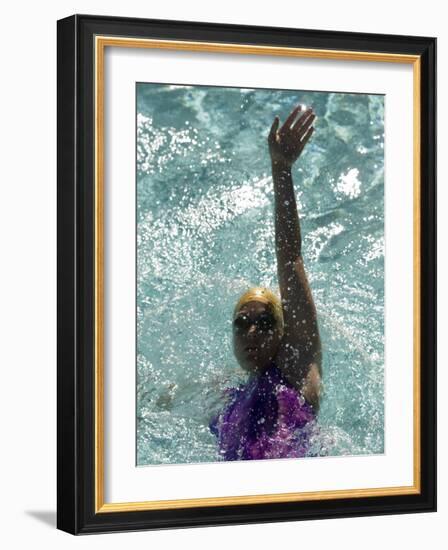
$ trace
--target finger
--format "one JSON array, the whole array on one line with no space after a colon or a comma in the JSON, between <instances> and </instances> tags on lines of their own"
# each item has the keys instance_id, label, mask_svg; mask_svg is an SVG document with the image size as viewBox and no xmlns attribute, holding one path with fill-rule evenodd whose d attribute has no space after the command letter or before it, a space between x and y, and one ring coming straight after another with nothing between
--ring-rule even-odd
<instances>
[{"instance_id":1,"label":"finger","mask_svg":"<svg viewBox=\"0 0 448 550\"><path fill-rule=\"evenodd\" d=\"M314 131L314 127L310 127L306 133L303 136L301 140L301 144L302 150L310 138Z\"/></svg>"},{"instance_id":2,"label":"finger","mask_svg":"<svg viewBox=\"0 0 448 550\"><path fill-rule=\"evenodd\" d=\"M269 141L274 141L276 136L277 131L279 126L279 118L280 117L276 116L271 127L270 133L269 136Z\"/></svg>"},{"instance_id":3,"label":"finger","mask_svg":"<svg viewBox=\"0 0 448 550\"><path fill-rule=\"evenodd\" d=\"M296 118L298 114L302 109L302 105L300 104L296 106L296 107L290 114L285 121L284 125L282 127L281 131L282 133L290 127Z\"/></svg>"},{"instance_id":4,"label":"finger","mask_svg":"<svg viewBox=\"0 0 448 550\"><path fill-rule=\"evenodd\" d=\"M293 130L296 138L301 139L306 133L313 123L316 117L315 113L311 113L299 127L294 126Z\"/></svg>"},{"instance_id":5,"label":"finger","mask_svg":"<svg viewBox=\"0 0 448 550\"><path fill-rule=\"evenodd\" d=\"M306 124L310 116L314 115L312 108L309 108L301 115L292 128L295 131L299 130L304 124Z\"/></svg>"}]
</instances>

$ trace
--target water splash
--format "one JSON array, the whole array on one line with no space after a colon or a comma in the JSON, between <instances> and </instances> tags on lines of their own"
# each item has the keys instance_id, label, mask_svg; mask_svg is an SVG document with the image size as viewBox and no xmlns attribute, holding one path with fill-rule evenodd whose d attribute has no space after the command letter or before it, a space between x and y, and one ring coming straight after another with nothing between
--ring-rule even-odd
<instances>
[{"instance_id":1,"label":"water splash","mask_svg":"<svg viewBox=\"0 0 448 550\"><path fill-rule=\"evenodd\" d=\"M231 341L231 313L238 296L251 285L278 287L274 242L273 193L266 136L275 113L283 120L297 101L312 106L318 116L315 133L293 173L302 226L304 259L317 306L324 350L324 393L312 452L320 456L382 453L384 448L384 221L383 217L384 163L384 106L382 97L360 95L139 84L137 98L137 431L138 465L219 461L215 440L208 429L208 420L222 405L221 390L245 379L233 356Z\"/></svg>"}]
</instances>

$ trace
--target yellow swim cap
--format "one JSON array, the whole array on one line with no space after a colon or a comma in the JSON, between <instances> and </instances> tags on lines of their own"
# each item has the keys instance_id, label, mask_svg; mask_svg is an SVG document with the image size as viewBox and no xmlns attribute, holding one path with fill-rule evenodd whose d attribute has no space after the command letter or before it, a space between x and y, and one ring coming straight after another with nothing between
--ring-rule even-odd
<instances>
[{"instance_id":1,"label":"yellow swim cap","mask_svg":"<svg viewBox=\"0 0 448 550\"><path fill-rule=\"evenodd\" d=\"M280 298L277 295L267 288L263 287L252 287L243 294L239 299L234 310L234 318L244 304L253 301L258 301L271 306L274 317L281 331L283 331L283 324L284 326L282 307Z\"/></svg>"}]
</instances>

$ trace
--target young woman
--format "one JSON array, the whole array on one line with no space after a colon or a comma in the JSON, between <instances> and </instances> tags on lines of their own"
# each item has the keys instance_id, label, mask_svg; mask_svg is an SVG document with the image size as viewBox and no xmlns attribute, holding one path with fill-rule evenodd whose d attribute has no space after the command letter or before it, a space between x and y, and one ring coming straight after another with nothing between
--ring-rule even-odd
<instances>
[{"instance_id":1,"label":"young woman","mask_svg":"<svg viewBox=\"0 0 448 550\"><path fill-rule=\"evenodd\" d=\"M226 460L242 460L272 458L304 457L309 451L311 427L318 411L321 381L321 346L315 306L303 263L301 234L291 172L294 162L298 159L314 130L313 123L315 116L312 109L304 109L298 104L280 128L279 118L275 117L268 139L275 197L275 239L278 275L281 299L268 289L258 287L250 289L241 296L234 310L233 327L234 353L241 367L250 374L247 383L236 388L227 389L227 406L210 422L210 429L217 437L221 455Z\"/></svg>"}]
</instances>

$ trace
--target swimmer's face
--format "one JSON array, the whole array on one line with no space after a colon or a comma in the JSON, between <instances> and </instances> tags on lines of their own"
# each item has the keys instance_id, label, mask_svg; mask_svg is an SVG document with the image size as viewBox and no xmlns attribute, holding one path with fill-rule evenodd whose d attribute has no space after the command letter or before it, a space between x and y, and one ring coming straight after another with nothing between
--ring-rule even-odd
<instances>
[{"instance_id":1,"label":"swimmer's face","mask_svg":"<svg viewBox=\"0 0 448 550\"><path fill-rule=\"evenodd\" d=\"M233 344L235 356L243 369L249 372L256 373L260 373L265 370L276 355L281 338L281 332L278 326L270 306L258 301L252 301L243 305L234 318L233 325Z\"/></svg>"}]
</instances>

